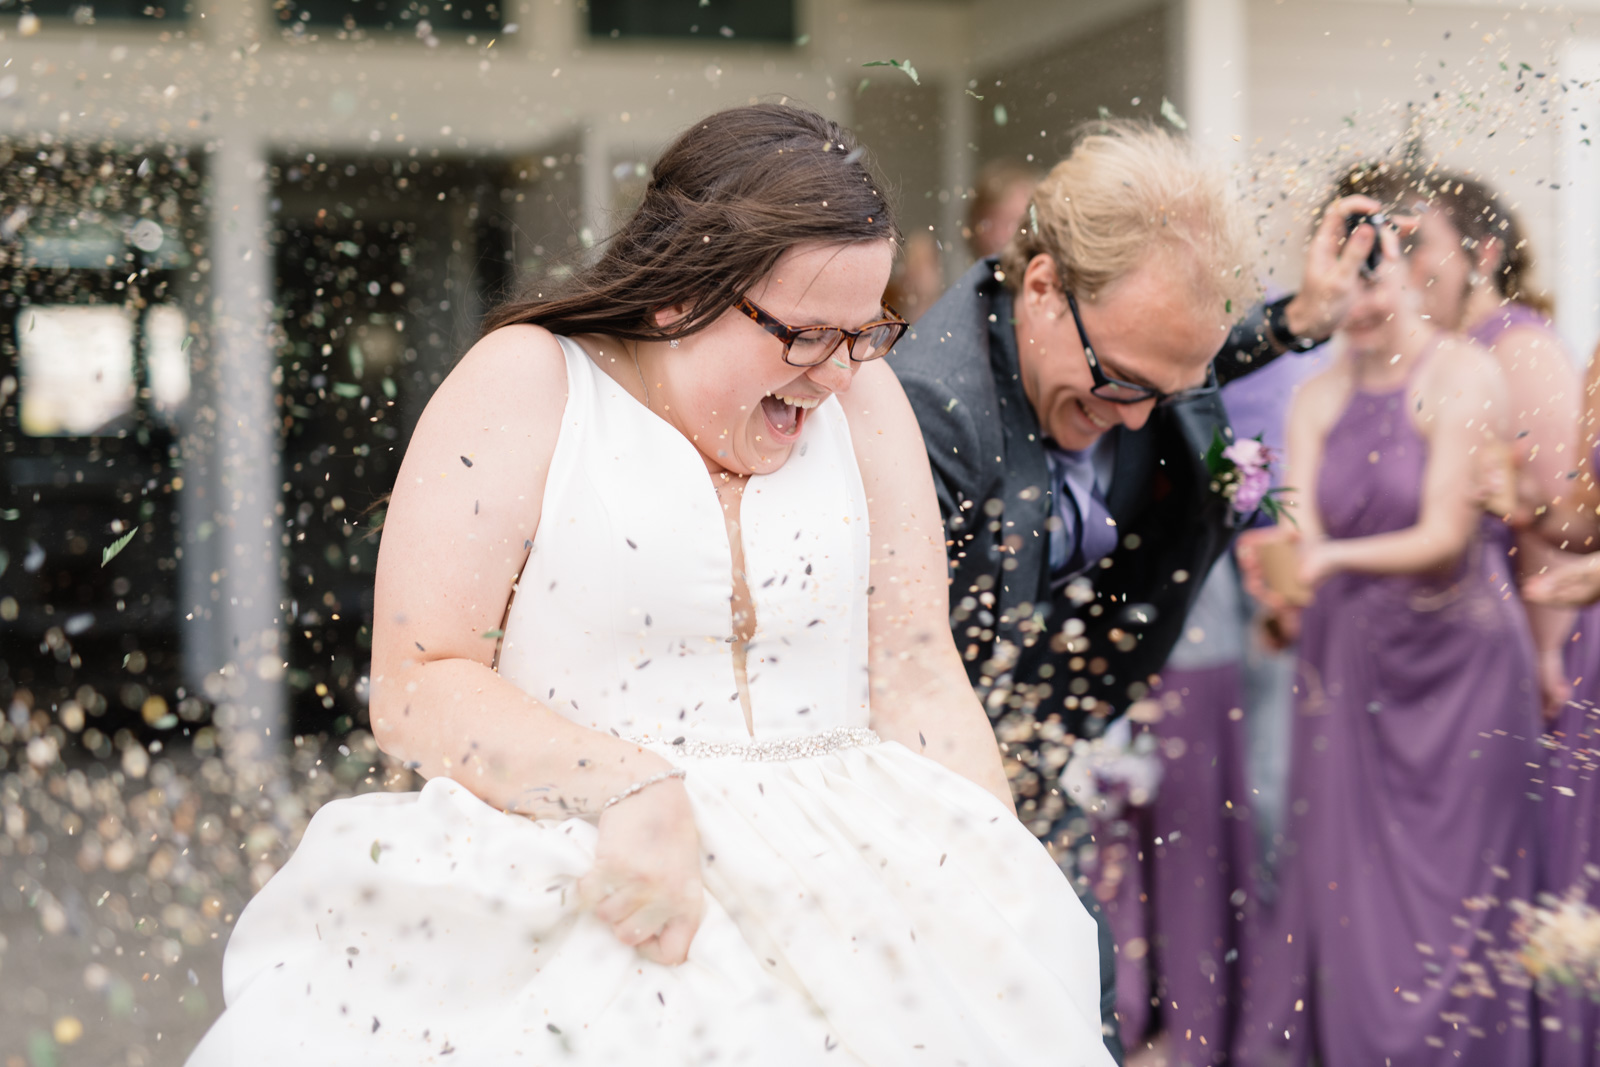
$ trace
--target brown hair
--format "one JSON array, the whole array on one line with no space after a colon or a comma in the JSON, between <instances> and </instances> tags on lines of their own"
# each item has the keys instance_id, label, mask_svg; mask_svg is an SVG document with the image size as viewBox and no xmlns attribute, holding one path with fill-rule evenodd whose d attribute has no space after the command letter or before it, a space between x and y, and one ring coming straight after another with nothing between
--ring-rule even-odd
<instances>
[{"instance_id":1,"label":"brown hair","mask_svg":"<svg viewBox=\"0 0 1600 1067\"><path fill-rule=\"evenodd\" d=\"M1248 225L1238 196L1221 170L1202 161L1189 142L1147 122L1104 118L1080 125L1073 151L1050 171L1034 192L1023 227L1010 241L999 260L1008 286L1020 287L1025 269L1035 256L1045 253L1054 259L1063 289L1090 296L1139 267L1155 249L1178 250L1188 253L1175 260L1189 269L1194 297L1242 310L1255 289Z\"/></svg>"},{"instance_id":2,"label":"brown hair","mask_svg":"<svg viewBox=\"0 0 1600 1067\"><path fill-rule=\"evenodd\" d=\"M1359 193L1382 201L1387 208L1404 213L1424 207L1442 214L1463 239L1463 247L1475 255L1484 240L1497 239L1501 248L1501 259L1493 278L1497 292L1505 299L1520 302L1549 317L1554 307L1546 291L1533 289L1533 255L1515 213L1499 203L1499 193L1480 180L1458 173L1435 169L1418 172L1405 164L1362 163L1344 174L1337 184L1336 197Z\"/></svg>"},{"instance_id":3,"label":"brown hair","mask_svg":"<svg viewBox=\"0 0 1600 1067\"><path fill-rule=\"evenodd\" d=\"M679 136L657 159L640 206L605 245L596 262L576 269L552 297L535 292L506 302L484 317L484 333L512 324L535 324L560 334L602 333L627 340L661 340L686 336L710 325L771 269L786 249L805 243L853 243L898 238L885 195L849 131L808 109L764 102L716 112ZM657 326L652 313L671 306L683 306L687 314L667 327Z\"/></svg>"}]
</instances>

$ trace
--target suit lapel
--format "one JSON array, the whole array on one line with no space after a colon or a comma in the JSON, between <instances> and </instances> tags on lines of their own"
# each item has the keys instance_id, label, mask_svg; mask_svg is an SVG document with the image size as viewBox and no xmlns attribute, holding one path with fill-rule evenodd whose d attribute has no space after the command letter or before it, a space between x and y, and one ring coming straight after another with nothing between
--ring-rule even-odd
<instances>
[{"instance_id":1,"label":"suit lapel","mask_svg":"<svg viewBox=\"0 0 1600 1067\"><path fill-rule=\"evenodd\" d=\"M1148 429L1132 433L1121 426L1110 432L1117 434L1116 451L1111 484L1107 493L1107 505L1113 517L1121 526L1130 522L1149 502L1153 468L1156 464L1155 445L1155 434Z\"/></svg>"}]
</instances>

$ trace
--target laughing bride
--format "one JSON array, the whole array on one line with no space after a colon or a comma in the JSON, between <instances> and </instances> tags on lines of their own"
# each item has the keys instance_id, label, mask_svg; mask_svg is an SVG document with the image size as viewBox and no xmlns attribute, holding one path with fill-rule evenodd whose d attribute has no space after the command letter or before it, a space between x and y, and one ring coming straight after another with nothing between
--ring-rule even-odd
<instances>
[{"instance_id":1,"label":"laughing bride","mask_svg":"<svg viewBox=\"0 0 1600 1067\"><path fill-rule=\"evenodd\" d=\"M988 720L971 691L949 631L943 532L922 440L885 355L907 327L881 303L897 239L886 201L846 131L806 110L766 104L719 112L682 134L657 162L642 206L560 296L504 306L426 408L393 491L378 568L371 725L380 744L430 779L420 793L363 795L324 806L291 859L242 913L224 959L226 1011L191 1056L193 1067L233 1064L939 1065L1110 1064L1101 1036L1096 927L1042 846L1016 821Z\"/></svg>"}]
</instances>

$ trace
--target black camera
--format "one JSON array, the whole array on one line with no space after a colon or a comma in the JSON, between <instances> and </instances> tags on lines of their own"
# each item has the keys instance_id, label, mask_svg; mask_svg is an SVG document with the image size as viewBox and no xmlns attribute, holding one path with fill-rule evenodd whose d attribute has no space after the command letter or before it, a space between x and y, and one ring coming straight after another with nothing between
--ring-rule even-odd
<instances>
[{"instance_id":1,"label":"black camera","mask_svg":"<svg viewBox=\"0 0 1600 1067\"><path fill-rule=\"evenodd\" d=\"M1347 238L1355 233L1360 226L1365 224L1373 226L1375 233L1374 243L1366 258L1363 269L1369 275L1376 271L1382 257L1381 228L1389 223L1384 213L1354 213L1345 218L1345 229Z\"/></svg>"}]
</instances>

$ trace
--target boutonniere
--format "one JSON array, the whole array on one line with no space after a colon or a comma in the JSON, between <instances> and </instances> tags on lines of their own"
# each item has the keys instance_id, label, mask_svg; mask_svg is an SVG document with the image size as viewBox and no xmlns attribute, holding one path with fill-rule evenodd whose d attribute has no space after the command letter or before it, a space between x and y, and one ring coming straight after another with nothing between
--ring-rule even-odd
<instances>
[{"instance_id":1,"label":"boutonniere","mask_svg":"<svg viewBox=\"0 0 1600 1067\"><path fill-rule=\"evenodd\" d=\"M1287 491L1286 487L1273 487L1272 482L1272 466L1276 459L1276 453L1262 442L1261 435L1228 443L1218 431L1204 458L1211 480L1210 489L1227 499L1234 513L1241 518L1248 518L1260 509L1275 521L1280 521L1286 514L1279 495Z\"/></svg>"}]
</instances>

